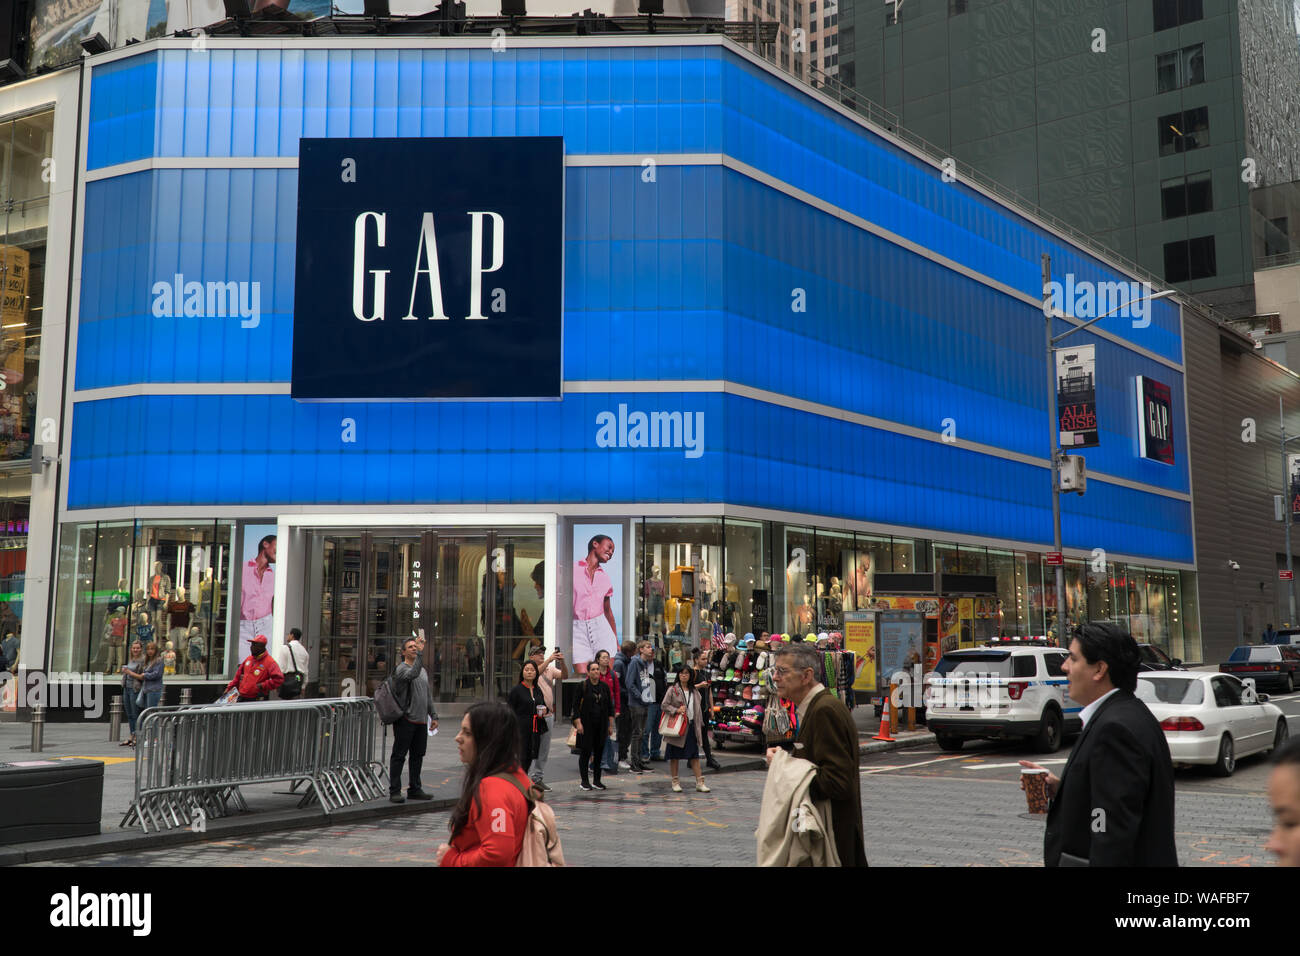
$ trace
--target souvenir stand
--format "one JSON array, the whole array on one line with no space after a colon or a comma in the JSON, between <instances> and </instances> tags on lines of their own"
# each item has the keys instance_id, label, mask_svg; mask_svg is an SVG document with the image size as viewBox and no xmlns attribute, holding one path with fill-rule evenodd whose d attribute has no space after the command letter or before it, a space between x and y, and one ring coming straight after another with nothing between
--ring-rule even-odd
<instances>
[{"instance_id":1,"label":"souvenir stand","mask_svg":"<svg viewBox=\"0 0 1300 956\"><path fill-rule=\"evenodd\" d=\"M769 738L792 737L793 709L787 707L787 719L784 723L768 711L781 707L770 670L772 645L765 641L756 641L748 634L737 643L734 633L724 637L715 632L715 648L710 656L708 675L713 693L711 728L719 749L727 742L765 745ZM838 649L843 644L840 633L823 633L817 636L817 680L851 709L855 706L853 684L856 672L856 654Z\"/></svg>"}]
</instances>

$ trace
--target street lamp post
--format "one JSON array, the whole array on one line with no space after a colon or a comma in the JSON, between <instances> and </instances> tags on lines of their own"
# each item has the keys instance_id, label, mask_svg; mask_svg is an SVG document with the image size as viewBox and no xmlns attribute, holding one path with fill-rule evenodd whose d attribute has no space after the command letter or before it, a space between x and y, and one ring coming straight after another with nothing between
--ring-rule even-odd
<instances>
[{"instance_id":1,"label":"street lamp post","mask_svg":"<svg viewBox=\"0 0 1300 956\"><path fill-rule=\"evenodd\" d=\"M1060 462L1063 454L1059 447L1059 413L1057 405L1057 390L1055 348L1058 343L1070 335L1083 330L1127 307L1141 301L1151 301L1173 295L1175 290L1165 290L1151 295L1139 297L1124 303L1080 325L1071 328L1055 337L1052 333L1053 311L1050 306L1051 262L1049 254L1042 254L1043 304L1046 329L1046 353L1049 385L1048 398L1051 465L1053 528L1053 546L1056 553L1062 553L1060 489ZM1055 586L1057 609L1057 642L1062 646L1067 646L1065 629L1066 611L1064 569L1063 563L1055 566Z\"/></svg>"}]
</instances>

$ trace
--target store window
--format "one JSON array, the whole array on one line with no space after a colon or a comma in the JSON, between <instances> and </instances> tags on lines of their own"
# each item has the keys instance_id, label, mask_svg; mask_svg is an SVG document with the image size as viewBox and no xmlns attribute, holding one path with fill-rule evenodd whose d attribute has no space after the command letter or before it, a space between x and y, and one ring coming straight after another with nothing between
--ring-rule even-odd
<instances>
[{"instance_id":1,"label":"store window","mask_svg":"<svg viewBox=\"0 0 1300 956\"><path fill-rule=\"evenodd\" d=\"M845 586L846 610L865 609L873 598L875 589L874 582L876 573L891 573L895 567L894 539L882 537L859 534L855 536L856 555L852 572L847 574ZM904 539L897 539L900 549L904 544Z\"/></svg>"},{"instance_id":2,"label":"store window","mask_svg":"<svg viewBox=\"0 0 1300 956\"><path fill-rule=\"evenodd\" d=\"M706 642L724 617L728 591L725 578L722 521L715 519L664 519L648 518L639 523L640 559L638 563L641 577L638 592L648 627L649 638L666 651L667 663L671 666L685 658L687 650ZM673 571L688 568L693 574L693 595L684 587L675 587ZM739 592L733 582L732 594L739 598ZM686 576L679 574L676 581L684 582ZM658 606L661 594L663 602L662 614Z\"/></svg>"},{"instance_id":3,"label":"store window","mask_svg":"<svg viewBox=\"0 0 1300 956\"><path fill-rule=\"evenodd\" d=\"M1182 624L1182 654L1175 655L1188 662L1198 662L1203 660L1202 638L1200 628L1199 605L1196 572L1179 571L1179 614Z\"/></svg>"},{"instance_id":4,"label":"store window","mask_svg":"<svg viewBox=\"0 0 1300 956\"><path fill-rule=\"evenodd\" d=\"M724 631L742 634L747 632L758 633L771 630L771 590L770 533L765 522L750 522L728 519L724 522L725 540L725 554L724 607L719 621Z\"/></svg>"},{"instance_id":5,"label":"store window","mask_svg":"<svg viewBox=\"0 0 1300 956\"><path fill-rule=\"evenodd\" d=\"M1022 580L1017 577L1017 557L1014 552L991 550L988 553L989 573L997 579L997 625L999 634L1009 636L1022 636L1028 634L1028 615Z\"/></svg>"},{"instance_id":6,"label":"store window","mask_svg":"<svg viewBox=\"0 0 1300 956\"><path fill-rule=\"evenodd\" d=\"M206 678L224 676L227 639L232 522L106 522L98 524L64 525L61 534L54 635L50 653L51 670L117 674L133 640L156 643L167 664L167 676Z\"/></svg>"},{"instance_id":7,"label":"store window","mask_svg":"<svg viewBox=\"0 0 1300 956\"><path fill-rule=\"evenodd\" d=\"M805 634L811 630L815 614L815 539L814 530L810 527L781 525L779 531L782 540L781 561L783 572L779 586L781 597L780 631L791 634Z\"/></svg>"},{"instance_id":8,"label":"store window","mask_svg":"<svg viewBox=\"0 0 1300 956\"><path fill-rule=\"evenodd\" d=\"M54 111L49 109L0 121L0 290L0 446L0 463L13 462L11 477L0 484L0 585L0 640L8 632L20 636L23 613L31 482L30 471L22 463L31 459L35 432L50 187L47 161L52 154Z\"/></svg>"},{"instance_id":9,"label":"store window","mask_svg":"<svg viewBox=\"0 0 1300 956\"><path fill-rule=\"evenodd\" d=\"M853 533L818 530L815 536L815 570L813 631L842 630L845 592L853 590L859 561ZM864 570L863 583L869 591L869 559Z\"/></svg>"}]
</instances>

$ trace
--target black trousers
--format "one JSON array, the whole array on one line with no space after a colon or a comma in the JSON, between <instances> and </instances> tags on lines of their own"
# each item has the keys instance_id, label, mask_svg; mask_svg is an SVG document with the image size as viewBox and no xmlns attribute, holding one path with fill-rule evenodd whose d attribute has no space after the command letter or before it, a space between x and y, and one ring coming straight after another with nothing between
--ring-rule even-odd
<instances>
[{"instance_id":1,"label":"black trousers","mask_svg":"<svg viewBox=\"0 0 1300 956\"><path fill-rule=\"evenodd\" d=\"M595 783L600 783L602 770L601 763L605 745L608 735L606 731L598 734L586 733L578 735L579 761L579 767L581 779L584 784L589 783L588 764L592 764L592 777Z\"/></svg>"},{"instance_id":2,"label":"black trousers","mask_svg":"<svg viewBox=\"0 0 1300 956\"><path fill-rule=\"evenodd\" d=\"M620 762L628 760L631 731L631 717L628 709L625 705L622 711L616 718L616 726L618 738L618 758Z\"/></svg>"},{"instance_id":3,"label":"black trousers","mask_svg":"<svg viewBox=\"0 0 1300 956\"><path fill-rule=\"evenodd\" d=\"M409 783L408 792L422 790L420 777L423 759L427 750L428 736L425 723L414 723L402 717L394 725L394 743L390 761L390 775L389 784L391 793L398 793L401 789L401 777L403 765L409 755Z\"/></svg>"}]
</instances>

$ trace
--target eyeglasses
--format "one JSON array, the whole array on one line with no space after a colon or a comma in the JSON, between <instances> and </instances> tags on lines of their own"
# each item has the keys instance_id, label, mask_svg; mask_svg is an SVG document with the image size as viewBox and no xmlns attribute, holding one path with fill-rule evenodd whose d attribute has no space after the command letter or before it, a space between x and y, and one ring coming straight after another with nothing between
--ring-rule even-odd
<instances>
[{"instance_id":1,"label":"eyeglasses","mask_svg":"<svg viewBox=\"0 0 1300 956\"><path fill-rule=\"evenodd\" d=\"M772 672L775 677L782 677L788 674L793 674L798 673L803 670L812 670L812 668L787 668L782 666L774 667Z\"/></svg>"}]
</instances>

